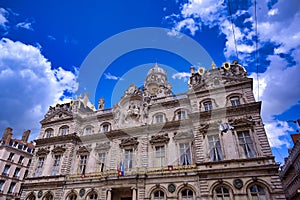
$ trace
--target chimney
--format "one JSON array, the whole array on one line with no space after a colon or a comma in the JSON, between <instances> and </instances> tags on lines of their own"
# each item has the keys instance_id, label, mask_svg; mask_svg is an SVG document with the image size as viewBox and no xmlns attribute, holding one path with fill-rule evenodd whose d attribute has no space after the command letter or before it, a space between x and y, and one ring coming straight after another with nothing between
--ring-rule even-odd
<instances>
[{"instance_id":1,"label":"chimney","mask_svg":"<svg viewBox=\"0 0 300 200\"><path fill-rule=\"evenodd\" d=\"M10 140L11 140L13 134L12 133L11 131L7 136L6 139L5 144L9 145L10 144Z\"/></svg>"},{"instance_id":2,"label":"chimney","mask_svg":"<svg viewBox=\"0 0 300 200\"><path fill-rule=\"evenodd\" d=\"M6 137L7 138L9 134L12 134L12 131L13 129L9 127L7 127L4 132L2 137L2 141L6 141Z\"/></svg>"},{"instance_id":3,"label":"chimney","mask_svg":"<svg viewBox=\"0 0 300 200\"><path fill-rule=\"evenodd\" d=\"M31 131L30 130L26 130L23 134L22 137L22 141L25 143L27 143L29 136Z\"/></svg>"}]
</instances>

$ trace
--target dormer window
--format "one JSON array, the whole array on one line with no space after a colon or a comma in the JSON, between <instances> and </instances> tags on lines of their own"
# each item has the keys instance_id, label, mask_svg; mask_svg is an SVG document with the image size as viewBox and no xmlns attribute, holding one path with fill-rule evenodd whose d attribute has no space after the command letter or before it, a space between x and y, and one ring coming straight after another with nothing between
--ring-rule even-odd
<instances>
[{"instance_id":1,"label":"dormer window","mask_svg":"<svg viewBox=\"0 0 300 200\"><path fill-rule=\"evenodd\" d=\"M93 133L93 127L91 126L87 126L86 128L85 126L84 133L85 135L89 135Z\"/></svg>"},{"instance_id":2,"label":"dormer window","mask_svg":"<svg viewBox=\"0 0 300 200\"><path fill-rule=\"evenodd\" d=\"M212 110L213 107L212 102L213 101L207 101L203 103L204 109L205 111L209 111Z\"/></svg>"},{"instance_id":3,"label":"dormer window","mask_svg":"<svg viewBox=\"0 0 300 200\"><path fill-rule=\"evenodd\" d=\"M153 122L154 124L161 123L165 122L165 118L164 114L160 113L156 114L155 114L153 118Z\"/></svg>"},{"instance_id":4,"label":"dormer window","mask_svg":"<svg viewBox=\"0 0 300 200\"><path fill-rule=\"evenodd\" d=\"M104 133L109 132L111 129L111 125L109 123L105 123L101 125L101 132Z\"/></svg>"},{"instance_id":5,"label":"dormer window","mask_svg":"<svg viewBox=\"0 0 300 200\"><path fill-rule=\"evenodd\" d=\"M45 138L51 138L49 137L53 136L53 129L47 129L45 132Z\"/></svg>"},{"instance_id":6,"label":"dormer window","mask_svg":"<svg viewBox=\"0 0 300 200\"><path fill-rule=\"evenodd\" d=\"M187 114L186 111L182 110L180 110L176 112L177 120L183 120L187 118Z\"/></svg>"},{"instance_id":7,"label":"dormer window","mask_svg":"<svg viewBox=\"0 0 300 200\"><path fill-rule=\"evenodd\" d=\"M232 106L236 106L240 105L240 98L238 96L234 96L230 98L230 101Z\"/></svg>"},{"instance_id":8,"label":"dormer window","mask_svg":"<svg viewBox=\"0 0 300 200\"><path fill-rule=\"evenodd\" d=\"M68 126L64 126L60 128L59 132L61 136L67 135L69 132L69 127Z\"/></svg>"}]
</instances>

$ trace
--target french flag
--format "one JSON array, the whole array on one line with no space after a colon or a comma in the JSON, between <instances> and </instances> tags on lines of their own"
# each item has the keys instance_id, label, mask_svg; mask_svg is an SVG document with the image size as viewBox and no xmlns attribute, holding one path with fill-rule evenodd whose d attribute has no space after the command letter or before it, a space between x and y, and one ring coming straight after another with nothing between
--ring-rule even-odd
<instances>
[{"instance_id":1,"label":"french flag","mask_svg":"<svg viewBox=\"0 0 300 200\"><path fill-rule=\"evenodd\" d=\"M120 166L118 170L118 176L124 176L124 166L123 162L120 162Z\"/></svg>"}]
</instances>

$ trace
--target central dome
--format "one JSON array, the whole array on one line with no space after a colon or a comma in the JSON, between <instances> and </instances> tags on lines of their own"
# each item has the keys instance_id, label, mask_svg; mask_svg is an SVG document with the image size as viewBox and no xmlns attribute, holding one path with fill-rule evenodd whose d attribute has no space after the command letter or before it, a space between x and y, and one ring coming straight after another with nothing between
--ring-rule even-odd
<instances>
[{"instance_id":1,"label":"central dome","mask_svg":"<svg viewBox=\"0 0 300 200\"><path fill-rule=\"evenodd\" d=\"M160 74L166 75L166 71L165 73L164 69L160 68L162 67L159 67L157 63L156 63L154 67L149 70L147 76L151 74L162 73Z\"/></svg>"}]
</instances>

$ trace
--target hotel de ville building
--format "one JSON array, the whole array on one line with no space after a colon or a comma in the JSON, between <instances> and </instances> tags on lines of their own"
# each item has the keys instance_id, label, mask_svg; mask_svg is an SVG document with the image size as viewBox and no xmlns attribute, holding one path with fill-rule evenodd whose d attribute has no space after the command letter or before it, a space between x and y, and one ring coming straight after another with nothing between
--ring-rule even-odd
<instances>
[{"instance_id":1,"label":"hotel de ville building","mask_svg":"<svg viewBox=\"0 0 300 200\"><path fill-rule=\"evenodd\" d=\"M242 66L235 61L222 66L196 70L192 67L185 93L172 94L172 86L167 79L167 72L156 64L150 67L143 86L130 85L121 98L112 108L104 108L104 99L99 99L97 109L89 103L87 94L67 103L50 107L41 123L42 127L39 137L35 140L36 148L29 171L28 177L23 185L22 199L30 200L173 200L264 200L285 199L278 173L278 165L274 160L261 117L261 102L255 101L253 93L253 81Z\"/></svg>"}]
</instances>

